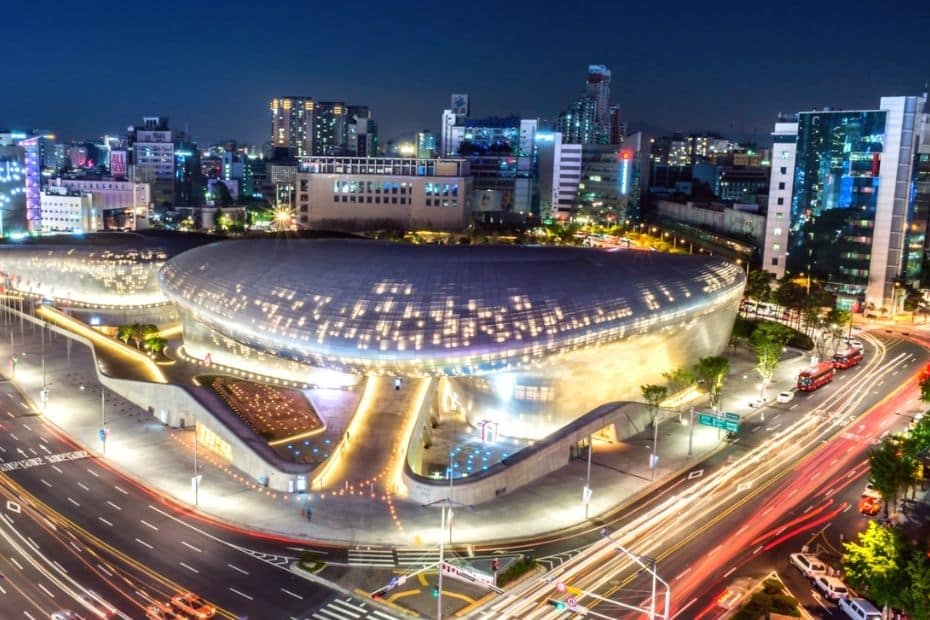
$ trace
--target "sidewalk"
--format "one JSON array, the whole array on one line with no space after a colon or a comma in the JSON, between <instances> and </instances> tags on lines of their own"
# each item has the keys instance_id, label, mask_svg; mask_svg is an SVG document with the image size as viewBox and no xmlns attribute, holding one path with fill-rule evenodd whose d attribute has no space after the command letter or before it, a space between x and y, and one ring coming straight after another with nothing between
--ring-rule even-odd
<instances>
[{"instance_id":1,"label":"sidewalk","mask_svg":"<svg viewBox=\"0 0 930 620\"><path fill-rule=\"evenodd\" d=\"M434 545L439 538L439 507L425 507L393 498L377 483L366 489L328 489L305 497L269 492L201 448L202 478L199 509L210 515L251 528L288 536L352 544L403 546ZM480 543L564 530L585 520L582 499L586 462L581 458L529 485L483 505L455 508L452 537L455 544ZM145 411L106 390L106 419L110 430L106 458L114 466L183 503L192 502L192 432L166 428ZM50 393L46 416L95 455L102 448L97 434L101 426L100 385L97 381L89 349L73 342L69 367L65 337L56 334L46 342L46 369ZM592 518L649 489L652 471L648 468L653 432L649 430L618 444L595 441L591 474L592 499L589 512ZM687 459L689 432L686 410L681 425L675 416L659 425L657 482L698 462L722 446L717 430L699 425L694 428L692 460ZM732 366L723 401L725 411L741 414L744 422L760 413L747 405L760 394L752 352L728 350ZM22 338L17 324L13 330L15 351L19 360L15 381L37 406L41 406L41 330L27 324ZM808 359L795 353L781 365L768 393L771 398L779 391L792 388L798 371L807 365ZM0 338L0 359L9 360L10 338ZM301 514L304 500L312 508L312 523ZM10 325L0 325L0 334L9 334Z\"/></svg>"}]
</instances>

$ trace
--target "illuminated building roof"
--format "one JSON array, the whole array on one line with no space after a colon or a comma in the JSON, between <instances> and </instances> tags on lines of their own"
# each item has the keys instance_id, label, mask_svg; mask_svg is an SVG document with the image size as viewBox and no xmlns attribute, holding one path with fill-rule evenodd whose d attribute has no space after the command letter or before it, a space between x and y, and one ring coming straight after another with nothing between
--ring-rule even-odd
<instances>
[{"instance_id":1,"label":"illuminated building roof","mask_svg":"<svg viewBox=\"0 0 930 620\"><path fill-rule=\"evenodd\" d=\"M166 295L190 316L220 334L272 354L320 366L356 371L407 372L413 374L468 374L508 367L535 365L550 355L681 324L695 313L712 311L715 304L730 302L740 294L745 280L739 267L718 258L635 251L606 252L579 248L409 245L357 240L293 240L226 241L192 249L170 260L158 275Z\"/></svg>"}]
</instances>

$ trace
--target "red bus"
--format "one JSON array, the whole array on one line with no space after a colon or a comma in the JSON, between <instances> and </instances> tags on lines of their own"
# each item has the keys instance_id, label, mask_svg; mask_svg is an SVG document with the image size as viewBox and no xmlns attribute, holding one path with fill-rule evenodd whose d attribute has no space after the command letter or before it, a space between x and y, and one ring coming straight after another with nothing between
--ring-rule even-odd
<instances>
[{"instance_id":1,"label":"red bus","mask_svg":"<svg viewBox=\"0 0 930 620\"><path fill-rule=\"evenodd\" d=\"M844 352L835 354L833 358L833 363L836 368L841 369L847 369L857 365L863 360L863 355L862 351L854 347L851 347Z\"/></svg>"},{"instance_id":2,"label":"red bus","mask_svg":"<svg viewBox=\"0 0 930 620\"><path fill-rule=\"evenodd\" d=\"M835 374L835 369L832 361L822 361L816 365L809 367L800 373L797 380L797 389L801 391L812 391L832 381Z\"/></svg>"}]
</instances>

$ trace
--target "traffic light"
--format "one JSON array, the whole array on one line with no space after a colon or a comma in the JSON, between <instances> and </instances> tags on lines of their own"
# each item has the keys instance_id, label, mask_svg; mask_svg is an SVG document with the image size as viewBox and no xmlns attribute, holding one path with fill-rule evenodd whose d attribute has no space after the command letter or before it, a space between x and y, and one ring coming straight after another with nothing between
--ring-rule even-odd
<instances>
[{"instance_id":1,"label":"traffic light","mask_svg":"<svg viewBox=\"0 0 930 620\"><path fill-rule=\"evenodd\" d=\"M432 589L432 594L433 598L438 598L439 596L439 587L437 586L433 586Z\"/></svg>"},{"instance_id":2,"label":"traffic light","mask_svg":"<svg viewBox=\"0 0 930 620\"><path fill-rule=\"evenodd\" d=\"M558 610L565 610L566 606L565 602L560 600L554 599L547 599L547 603L551 606Z\"/></svg>"}]
</instances>

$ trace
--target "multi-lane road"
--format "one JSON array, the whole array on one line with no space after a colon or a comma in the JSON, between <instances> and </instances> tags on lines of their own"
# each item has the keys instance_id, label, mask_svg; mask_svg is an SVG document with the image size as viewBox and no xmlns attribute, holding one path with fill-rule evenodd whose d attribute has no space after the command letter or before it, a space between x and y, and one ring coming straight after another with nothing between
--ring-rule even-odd
<instances>
[{"instance_id":1,"label":"multi-lane road","mask_svg":"<svg viewBox=\"0 0 930 620\"><path fill-rule=\"evenodd\" d=\"M255 536L204 519L161 498L109 468L106 462L84 452L37 415L8 381L0 384L0 543L0 605L4 618L48 618L53 611L70 608L85 618L103 617L142 618L151 602L166 602L179 593L193 591L217 607L217 618L314 618L318 620L387 620L396 616L368 601L335 591L289 570L302 548L291 541Z\"/></svg>"},{"instance_id":2,"label":"multi-lane road","mask_svg":"<svg viewBox=\"0 0 930 620\"><path fill-rule=\"evenodd\" d=\"M798 394L792 404L770 407L765 422L758 422L743 431L736 442L725 451L667 484L645 502L607 527L608 534L647 563L655 559L659 574L671 585L671 612L676 618L718 617L724 610L718 607L718 597L745 566L807 529L819 527L851 508L843 493L852 485L861 484L866 450L883 435L907 420L894 414L914 398L912 376L926 360L926 349L917 342L884 333L877 338L868 337L867 361L853 369L838 372L834 383L809 394ZM486 618L555 618L572 612L551 607L548 601L572 601L585 608L589 617L637 616L631 609L647 606L651 576L605 537L554 569L547 577L484 608Z\"/></svg>"}]
</instances>

